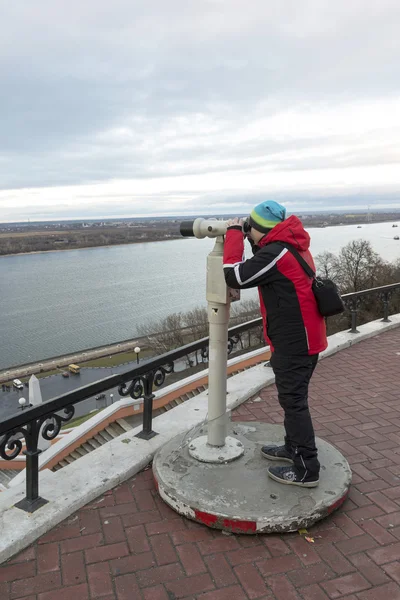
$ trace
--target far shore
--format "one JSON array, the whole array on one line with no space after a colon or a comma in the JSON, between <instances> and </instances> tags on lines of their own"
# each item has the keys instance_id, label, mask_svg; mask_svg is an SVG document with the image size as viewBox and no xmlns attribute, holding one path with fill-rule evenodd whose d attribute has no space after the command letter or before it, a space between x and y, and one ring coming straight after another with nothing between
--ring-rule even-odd
<instances>
[{"instance_id":1,"label":"far shore","mask_svg":"<svg viewBox=\"0 0 400 600\"><path fill-rule=\"evenodd\" d=\"M49 253L55 253L67 251L88 250L88 249L109 248L120 246L142 244L173 241L182 239L186 239L182 237L178 237L174 238L170 238L149 240L142 240L135 242L129 242L125 243L104 245L92 246L85 246L74 248L64 248L48 250L38 251L25 252L6 254L1 254L0 259L3 258L18 256Z\"/></svg>"}]
</instances>

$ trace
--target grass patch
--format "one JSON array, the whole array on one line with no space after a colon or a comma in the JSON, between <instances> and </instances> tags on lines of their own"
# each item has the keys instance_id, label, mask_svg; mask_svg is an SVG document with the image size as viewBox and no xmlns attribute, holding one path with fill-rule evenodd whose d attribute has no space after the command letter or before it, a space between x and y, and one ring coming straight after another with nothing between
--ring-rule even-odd
<instances>
[{"instance_id":1,"label":"grass patch","mask_svg":"<svg viewBox=\"0 0 400 600\"><path fill-rule=\"evenodd\" d=\"M53 375L57 375L57 374L61 376L61 375L64 371L68 371L68 370L67 366L66 368L55 369L47 371L40 372L35 374L38 379L47 377Z\"/></svg>"},{"instance_id":2,"label":"grass patch","mask_svg":"<svg viewBox=\"0 0 400 600\"><path fill-rule=\"evenodd\" d=\"M80 425L88 420L103 409L99 409L94 411L87 415L74 419L70 422L65 425L61 428L62 430L76 427Z\"/></svg>"},{"instance_id":3,"label":"grass patch","mask_svg":"<svg viewBox=\"0 0 400 600\"><path fill-rule=\"evenodd\" d=\"M84 362L80 362L79 365L82 367L108 367L117 366L125 363L132 362L136 362L136 355L133 351L129 352L105 356L105 357L95 359ZM145 350L140 352L140 359L147 358L151 356L151 352L149 350Z\"/></svg>"}]
</instances>

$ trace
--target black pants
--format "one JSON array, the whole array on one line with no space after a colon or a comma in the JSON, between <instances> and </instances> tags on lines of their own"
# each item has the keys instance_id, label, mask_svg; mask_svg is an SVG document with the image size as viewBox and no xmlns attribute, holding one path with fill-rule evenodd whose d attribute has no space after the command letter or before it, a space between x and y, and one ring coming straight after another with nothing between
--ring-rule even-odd
<instances>
[{"instance_id":1,"label":"black pants","mask_svg":"<svg viewBox=\"0 0 400 600\"><path fill-rule=\"evenodd\" d=\"M295 468L302 477L307 469L307 475L318 475L320 470L313 426L308 405L308 388L311 377L317 364L319 355L284 356L274 351L270 360L275 376L275 380L280 404L284 411L285 443L287 450L292 452Z\"/></svg>"}]
</instances>

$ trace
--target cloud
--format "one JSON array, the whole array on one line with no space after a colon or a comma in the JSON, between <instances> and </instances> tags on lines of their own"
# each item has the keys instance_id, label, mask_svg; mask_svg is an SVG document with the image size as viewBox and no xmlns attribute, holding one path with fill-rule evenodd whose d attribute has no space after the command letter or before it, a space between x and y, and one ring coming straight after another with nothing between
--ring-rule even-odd
<instances>
[{"instance_id":1,"label":"cloud","mask_svg":"<svg viewBox=\"0 0 400 600\"><path fill-rule=\"evenodd\" d=\"M277 2L230 0L150 0L143 2L89 0L85 2L56 0L20 1L0 9L0 75L3 89L0 98L0 219L7 220L92 214L142 214L146 212L191 211L200 203L209 208L208 198L233 209L237 195L279 194L285 197L309 195L318 203L356 194L378 194L393 198L400 192L399 147L400 136L399 45L400 5L395 1L356 0L352 2L319 0Z\"/></svg>"}]
</instances>

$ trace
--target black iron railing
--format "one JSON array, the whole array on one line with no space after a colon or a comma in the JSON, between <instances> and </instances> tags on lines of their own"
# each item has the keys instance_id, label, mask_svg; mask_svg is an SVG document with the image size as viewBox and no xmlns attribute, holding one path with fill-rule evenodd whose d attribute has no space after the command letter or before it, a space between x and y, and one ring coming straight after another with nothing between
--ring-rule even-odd
<instances>
[{"instance_id":1,"label":"black iron railing","mask_svg":"<svg viewBox=\"0 0 400 600\"><path fill-rule=\"evenodd\" d=\"M26 497L15 506L32 513L47 502L39 496L39 456L41 452L38 446L40 436L47 440L54 440L59 433L62 425L73 418L76 404L118 386L119 395L124 397L129 396L136 400L143 398L143 427L138 437L148 440L157 434L152 428L154 389L162 386L168 374L173 372L175 362L194 354L200 352L203 361L207 361L208 351L208 337L207 337L156 357L123 373L112 375L91 384L81 387L36 406L20 411L4 420L0 424L0 457L6 461L14 460L22 451L26 456ZM351 333L357 333L357 316L362 299L367 296L376 295L383 301L383 321L388 323L389 301L391 294L400 288L400 283L390 285L365 290L344 295L343 299L351 315ZM242 336L254 328L260 330L263 319L257 318L229 329L228 354L238 345L242 345Z\"/></svg>"},{"instance_id":2,"label":"black iron railing","mask_svg":"<svg viewBox=\"0 0 400 600\"><path fill-rule=\"evenodd\" d=\"M38 405L18 412L4 420L0 424L0 458L9 461L15 459L22 451L26 457L26 497L15 506L32 513L47 502L39 496L39 456L41 452L38 446L40 436L49 441L54 440L59 433L62 426L73 418L76 404L116 387L121 397L129 396L136 400L143 398L143 430L136 436L147 440L156 435L152 428L154 389L162 386L168 374L174 371L174 363L200 351L202 361L206 362L208 358L208 337L206 337L156 357L123 373L109 376L98 381L81 387ZM255 328L260 328L261 318L232 327L229 331L227 351L230 355L236 345L240 343L242 334Z\"/></svg>"},{"instance_id":3,"label":"black iron railing","mask_svg":"<svg viewBox=\"0 0 400 600\"><path fill-rule=\"evenodd\" d=\"M382 301L383 307L383 322L390 322L389 317L389 302L390 298L395 291L400 289L400 283L387 285L355 292L342 295L346 308L351 312L351 326L350 333L359 333L357 329L357 320L359 309L363 300L367 296L375 295Z\"/></svg>"}]
</instances>

